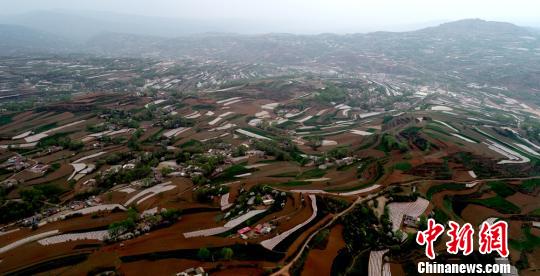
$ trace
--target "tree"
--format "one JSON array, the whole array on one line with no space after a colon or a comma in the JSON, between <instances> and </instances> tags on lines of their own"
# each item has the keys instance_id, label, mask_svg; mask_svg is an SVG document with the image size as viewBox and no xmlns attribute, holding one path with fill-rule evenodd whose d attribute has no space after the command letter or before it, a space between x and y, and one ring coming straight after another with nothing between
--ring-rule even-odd
<instances>
[{"instance_id":1,"label":"tree","mask_svg":"<svg viewBox=\"0 0 540 276\"><path fill-rule=\"evenodd\" d=\"M68 143L67 148L68 148L73 151L78 151L84 148L84 143L80 141L73 141L69 140ZM65 145L64 147L66 147Z\"/></svg>"},{"instance_id":2,"label":"tree","mask_svg":"<svg viewBox=\"0 0 540 276\"><path fill-rule=\"evenodd\" d=\"M349 152L347 148L345 147L336 147L327 152L327 156L331 158L337 159L341 159L347 157L349 154Z\"/></svg>"},{"instance_id":3,"label":"tree","mask_svg":"<svg viewBox=\"0 0 540 276\"><path fill-rule=\"evenodd\" d=\"M162 175L166 176L167 175L173 172L175 170L173 169L172 168L167 166L168 167L164 167L160 170Z\"/></svg>"},{"instance_id":4,"label":"tree","mask_svg":"<svg viewBox=\"0 0 540 276\"><path fill-rule=\"evenodd\" d=\"M211 254L209 250L208 249L203 247L199 249L197 254L198 258L202 259L200 260L205 260L209 259Z\"/></svg>"},{"instance_id":5,"label":"tree","mask_svg":"<svg viewBox=\"0 0 540 276\"><path fill-rule=\"evenodd\" d=\"M192 182L197 185L202 185L206 183L207 181L207 180L204 176L200 175L193 175L192 178Z\"/></svg>"},{"instance_id":6,"label":"tree","mask_svg":"<svg viewBox=\"0 0 540 276\"><path fill-rule=\"evenodd\" d=\"M394 235L395 235L396 240L398 241L402 241L404 237L404 233L400 230L397 230ZM399 250L399 247L398 248Z\"/></svg>"},{"instance_id":7,"label":"tree","mask_svg":"<svg viewBox=\"0 0 540 276\"><path fill-rule=\"evenodd\" d=\"M113 223L109 225L108 230L109 234L111 237L115 237L129 231L131 231L136 228L136 223L139 217L137 210L133 208L129 208L127 212L128 216L128 218L122 221L116 222Z\"/></svg>"},{"instance_id":8,"label":"tree","mask_svg":"<svg viewBox=\"0 0 540 276\"><path fill-rule=\"evenodd\" d=\"M173 209L168 209L160 214L162 216L164 220L173 221L171 222L177 221L181 214L181 210Z\"/></svg>"},{"instance_id":9,"label":"tree","mask_svg":"<svg viewBox=\"0 0 540 276\"><path fill-rule=\"evenodd\" d=\"M230 248L226 247L222 249L220 253L221 257L226 260L231 260L234 254L233 250Z\"/></svg>"},{"instance_id":10,"label":"tree","mask_svg":"<svg viewBox=\"0 0 540 276\"><path fill-rule=\"evenodd\" d=\"M241 145L233 149L232 156L234 157L245 156L245 155L247 151L247 147L243 145Z\"/></svg>"},{"instance_id":11,"label":"tree","mask_svg":"<svg viewBox=\"0 0 540 276\"><path fill-rule=\"evenodd\" d=\"M263 200L261 196L260 195L256 195L255 200L255 204L256 204L258 205L263 203Z\"/></svg>"},{"instance_id":12,"label":"tree","mask_svg":"<svg viewBox=\"0 0 540 276\"><path fill-rule=\"evenodd\" d=\"M322 146L322 138L319 136L309 136L311 137L306 137L307 142L306 145L310 147L315 151L321 146Z\"/></svg>"},{"instance_id":13,"label":"tree","mask_svg":"<svg viewBox=\"0 0 540 276\"><path fill-rule=\"evenodd\" d=\"M76 184L76 180L74 179L70 179L68 182L68 186L72 189L74 188Z\"/></svg>"},{"instance_id":14,"label":"tree","mask_svg":"<svg viewBox=\"0 0 540 276\"><path fill-rule=\"evenodd\" d=\"M139 216L137 210L134 208L129 208L127 212L128 216L128 219L132 219L131 220L135 221L137 220Z\"/></svg>"},{"instance_id":15,"label":"tree","mask_svg":"<svg viewBox=\"0 0 540 276\"><path fill-rule=\"evenodd\" d=\"M136 138L134 137L132 137L128 142L127 144L128 148L134 151L140 151L141 149L140 145Z\"/></svg>"},{"instance_id":16,"label":"tree","mask_svg":"<svg viewBox=\"0 0 540 276\"><path fill-rule=\"evenodd\" d=\"M320 245L321 243L325 241L330 233L331 232L327 229L323 229L318 233L315 236L313 240L313 245L316 246Z\"/></svg>"},{"instance_id":17,"label":"tree","mask_svg":"<svg viewBox=\"0 0 540 276\"><path fill-rule=\"evenodd\" d=\"M420 230L424 230L427 229L427 217L425 215L421 215L419 219L418 229Z\"/></svg>"},{"instance_id":18,"label":"tree","mask_svg":"<svg viewBox=\"0 0 540 276\"><path fill-rule=\"evenodd\" d=\"M40 207L42 204L41 202L47 198L44 196L42 191L37 189L32 188L30 189L23 190L19 193L21 197L21 198L24 202L29 204L32 206L36 207L36 209Z\"/></svg>"},{"instance_id":19,"label":"tree","mask_svg":"<svg viewBox=\"0 0 540 276\"><path fill-rule=\"evenodd\" d=\"M118 154L114 153L110 155L109 155L105 158L105 162L110 165L113 165L117 163L122 159Z\"/></svg>"}]
</instances>

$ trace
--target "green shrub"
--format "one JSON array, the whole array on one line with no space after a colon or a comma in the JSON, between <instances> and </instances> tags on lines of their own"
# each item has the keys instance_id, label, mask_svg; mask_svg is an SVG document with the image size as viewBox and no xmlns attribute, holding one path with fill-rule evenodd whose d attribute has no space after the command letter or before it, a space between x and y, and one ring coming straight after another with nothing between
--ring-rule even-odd
<instances>
[{"instance_id":1,"label":"green shrub","mask_svg":"<svg viewBox=\"0 0 540 276\"><path fill-rule=\"evenodd\" d=\"M231 248L225 247L226 248L222 248L222 250L220 252L220 256L225 260L231 260L234 254L233 250Z\"/></svg>"},{"instance_id":2,"label":"green shrub","mask_svg":"<svg viewBox=\"0 0 540 276\"><path fill-rule=\"evenodd\" d=\"M210 258L211 254L210 252L207 248L203 247L199 249L197 255L201 260L206 260Z\"/></svg>"},{"instance_id":3,"label":"green shrub","mask_svg":"<svg viewBox=\"0 0 540 276\"><path fill-rule=\"evenodd\" d=\"M488 185L496 194L504 198L512 195L516 193L516 191L510 187L509 188L508 184L502 181L497 181L493 182L489 182Z\"/></svg>"},{"instance_id":4,"label":"green shrub","mask_svg":"<svg viewBox=\"0 0 540 276\"><path fill-rule=\"evenodd\" d=\"M503 197L497 195L497 196L489 198L483 199L473 199L469 202L491 208L501 213L506 214L518 214L522 211L519 207L503 198Z\"/></svg>"},{"instance_id":5,"label":"green shrub","mask_svg":"<svg viewBox=\"0 0 540 276\"><path fill-rule=\"evenodd\" d=\"M295 177L298 179L304 179L319 178L323 177L326 173L326 171L318 168L313 168L315 169L308 170L303 172L297 176Z\"/></svg>"},{"instance_id":6,"label":"green shrub","mask_svg":"<svg viewBox=\"0 0 540 276\"><path fill-rule=\"evenodd\" d=\"M401 163L396 163L394 166L395 169L406 172L407 171L411 169L412 167L412 165L408 162L399 162Z\"/></svg>"},{"instance_id":7,"label":"green shrub","mask_svg":"<svg viewBox=\"0 0 540 276\"><path fill-rule=\"evenodd\" d=\"M444 183L444 184L433 186L430 187L426 193L426 198L430 201L433 195L442 191L449 190L454 190L454 191L466 189L466 187L464 184L452 183Z\"/></svg>"},{"instance_id":8,"label":"green shrub","mask_svg":"<svg viewBox=\"0 0 540 276\"><path fill-rule=\"evenodd\" d=\"M527 192L532 193L536 188L540 187L540 179L527 179L529 180L525 180L521 183L520 187L526 191Z\"/></svg>"}]
</instances>

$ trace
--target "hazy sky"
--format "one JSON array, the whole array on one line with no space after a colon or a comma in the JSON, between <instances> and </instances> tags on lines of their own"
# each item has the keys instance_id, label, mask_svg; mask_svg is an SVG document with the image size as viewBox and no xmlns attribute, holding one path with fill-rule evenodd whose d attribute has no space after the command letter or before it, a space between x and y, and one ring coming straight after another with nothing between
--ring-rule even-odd
<instances>
[{"instance_id":1,"label":"hazy sky","mask_svg":"<svg viewBox=\"0 0 540 276\"><path fill-rule=\"evenodd\" d=\"M289 30L303 32L342 32L369 31L381 29L401 29L413 28L420 24L427 24L466 18L480 18L490 20L506 21L524 25L540 26L540 1L536 0L0 0L0 12L12 14L44 9L107 11L130 14L197 19L236 19L254 21L267 25L275 26L277 31Z\"/></svg>"}]
</instances>

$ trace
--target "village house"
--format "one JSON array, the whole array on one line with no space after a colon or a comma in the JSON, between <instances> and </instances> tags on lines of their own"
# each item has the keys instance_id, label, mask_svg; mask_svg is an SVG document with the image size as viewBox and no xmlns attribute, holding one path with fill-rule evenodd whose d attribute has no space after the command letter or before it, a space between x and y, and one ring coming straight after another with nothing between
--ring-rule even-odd
<instances>
[{"instance_id":1,"label":"village house","mask_svg":"<svg viewBox=\"0 0 540 276\"><path fill-rule=\"evenodd\" d=\"M269 194L262 196L262 200L263 204L268 206L273 204L275 203L275 199L274 201L273 197Z\"/></svg>"},{"instance_id":2,"label":"village house","mask_svg":"<svg viewBox=\"0 0 540 276\"><path fill-rule=\"evenodd\" d=\"M237 233L240 235L244 234L252 230L251 229L248 225L248 227L244 227L244 228L238 230Z\"/></svg>"},{"instance_id":3,"label":"village house","mask_svg":"<svg viewBox=\"0 0 540 276\"><path fill-rule=\"evenodd\" d=\"M115 173L119 172L122 167L121 165L114 165L112 166L105 171L105 174L114 173Z\"/></svg>"},{"instance_id":4,"label":"village house","mask_svg":"<svg viewBox=\"0 0 540 276\"><path fill-rule=\"evenodd\" d=\"M265 153L264 151L258 150L250 150L246 152L246 155L250 157L253 157L264 158L266 154Z\"/></svg>"},{"instance_id":5,"label":"village house","mask_svg":"<svg viewBox=\"0 0 540 276\"><path fill-rule=\"evenodd\" d=\"M11 157L5 162L5 166L9 169L18 171L28 167L31 165L27 162L27 158L23 156L17 154L17 155Z\"/></svg>"},{"instance_id":6,"label":"village house","mask_svg":"<svg viewBox=\"0 0 540 276\"><path fill-rule=\"evenodd\" d=\"M411 227L416 228L418 223L419 218L410 216L408 215L404 215L403 220L403 225L407 227Z\"/></svg>"},{"instance_id":7,"label":"village house","mask_svg":"<svg viewBox=\"0 0 540 276\"><path fill-rule=\"evenodd\" d=\"M41 174L45 173L49 167L48 165L42 164L37 164L28 169L28 171L33 172L31 173Z\"/></svg>"},{"instance_id":8,"label":"village house","mask_svg":"<svg viewBox=\"0 0 540 276\"><path fill-rule=\"evenodd\" d=\"M185 271L175 274L178 276L206 276L208 275L202 267L198 267L196 268L192 268L186 269Z\"/></svg>"},{"instance_id":9,"label":"village house","mask_svg":"<svg viewBox=\"0 0 540 276\"><path fill-rule=\"evenodd\" d=\"M70 204L70 208L75 211L78 210L82 209L86 207L86 204L83 202L79 201L75 201Z\"/></svg>"},{"instance_id":10,"label":"village house","mask_svg":"<svg viewBox=\"0 0 540 276\"><path fill-rule=\"evenodd\" d=\"M135 168L135 164L131 163L130 163L123 165L122 168L125 169L130 170Z\"/></svg>"},{"instance_id":11,"label":"village house","mask_svg":"<svg viewBox=\"0 0 540 276\"><path fill-rule=\"evenodd\" d=\"M5 189L9 189L13 187L17 186L18 182L18 180L16 179L14 179L10 178L12 179L7 179L1 182L0 186Z\"/></svg>"},{"instance_id":12,"label":"village house","mask_svg":"<svg viewBox=\"0 0 540 276\"><path fill-rule=\"evenodd\" d=\"M356 160L352 157L346 157L335 161L335 164L338 166L344 166L351 165Z\"/></svg>"},{"instance_id":13,"label":"village house","mask_svg":"<svg viewBox=\"0 0 540 276\"><path fill-rule=\"evenodd\" d=\"M83 181L83 186L88 187L94 187L96 184L96 180L92 178L93 179L89 179L84 182Z\"/></svg>"}]
</instances>

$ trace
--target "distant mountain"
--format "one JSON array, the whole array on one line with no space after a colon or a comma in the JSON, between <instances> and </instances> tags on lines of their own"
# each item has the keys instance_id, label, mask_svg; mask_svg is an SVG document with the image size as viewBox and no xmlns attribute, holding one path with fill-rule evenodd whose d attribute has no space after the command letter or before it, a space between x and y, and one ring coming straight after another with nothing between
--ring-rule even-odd
<instances>
[{"instance_id":1,"label":"distant mountain","mask_svg":"<svg viewBox=\"0 0 540 276\"><path fill-rule=\"evenodd\" d=\"M488 21L477 19L465 19L456 21L444 23L438 26L425 28L419 31L426 32L432 32L444 35L452 34L457 35L475 36L476 35L499 35L504 34L519 35L528 33L528 29L504 22Z\"/></svg>"},{"instance_id":2,"label":"distant mountain","mask_svg":"<svg viewBox=\"0 0 540 276\"><path fill-rule=\"evenodd\" d=\"M363 34L341 35L330 34L312 35L269 34L263 35L239 35L227 33L216 33L194 34L199 29L212 29L208 25L192 23L199 27L193 28L188 24L173 24L174 19L164 19L160 22L148 23L152 18L117 15L103 19L104 15L92 13L86 16L49 12L41 12L6 18L2 20L18 22L24 26L5 25L4 44L24 42L22 49L34 49L45 48L57 51L66 50L77 44L77 51L109 55L130 56L153 55L169 57L175 57L187 55L206 56L211 58L264 59L273 58L279 60L278 55L294 55L293 60L316 57L335 52L389 51L385 54L403 54L431 47L433 51L449 50L458 46L463 49L471 47L483 47L488 48L504 44L518 44L525 37L537 37L539 33L533 29L520 27L509 23L485 21L478 19L469 19L446 23L411 32L378 32ZM157 26L169 26L156 31ZM14 36L10 42L9 36Z\"/></svg>"},{"instance_id":3,"label":"distant mountain","mask_svg":"<svg viewBox=\"0 0 540 276\"><path fill-rule=\"evenodd\" d=\"M530 30L529 31L537 34L540 35L540 28L536 27L530 27L526 29Z\"/></svg>"},{"instance_id":4,"label":"distant mountain","mask_svg":"<svg viewBox=\"0 0 540 276\"><path fill-rule=\"evenodd\" d=\"M38 31L24 27L6 26L1 38L2 53L48 51L55 53L72 52L118 57L190 58L204 60L210 59L249 63L264 63L289 66L303 66L315 68L336 66L343 69L360 70L377 73L381 72L408 76L412 78L433 80L447 76L467 82L503 83L513 85L517 88L525 86L532 87L540 87L540 78L536 77L540 71L540 33L530 28L526 28L507 23L486 21L478 19L466 19L408 32L378 32L362 34L339 35L335 34L303 35L282 34L242 35L223 33L192 34L173 37L144 35L111 31L99 32L82 42L71 41L42 31ZM91 32L87 29L78 30L75 24L72 31ZM95 27L94 32L100 29Z\"/></svg>"},{"instance_id":5,"label":"distant mountain","mask_svg":"<svg viewBox=\"0 0 540 276\"><path fill-rule=\"evenodd\" d=\"M106 56L142 57L160 57L160 48L170 39L157 36L147 36L131 34L106 32L107 33L101 33L90 38L84 44L84 50L89 53Z\"/></svg>"},{"instance_id":6,"label":"distant mountain","mask_svg":"<svg viewBox=\"0 0 540 276\"><path fill-rule=\"evenodd\" d=\"M427 61L421 66L433 67L445 61L444 55L451 54L466 56L476 59L491 55L496 52L520 49L514 55L519 56L536 49L540 38L537 33L508 23L492 22L474 19L453 22L410 32L379 32L364 34L340 35L331 34L311 35L272 34L260 35L210 34L191 35L169 38L132 35L104 34L92 38L86 45L92 52L110 55L139 56L147 55L169 57L184 57L184 56L252 62L267 62L291 64L300 63L314 59L321 61L336 62L353 60L364 54L383 55L403 60L408 58Z\"/></svg>"},{"instance_id":7,"label":"distant mountain","mask_svg":"<svg viewBox=\"0 0 540 276\"><path fill-rule=\"evenodd\" d=\"M184 19L129 15L117 13L105 12L73 12L51 11L37 11L13 16L4 16L0 17L0 23L19 25L59 35L76 41L83 42L95 36L104 33L121 33L148 36L176 37L193 34L213 32L244 32L248 33L259 32L265 27L255 22L242 21L238 20L206 20ZM261 26L258 30L257 26Z\"/></svg>"},{"instance_id":8,"label":"distant mountain","mask_svg":"<svg viewBox=\"0 0 540 276\"><path fill-rule=\"evenodd\" d=\"M64 53L72 51L75 45L70 41L55 35L21 26L11 25L4 25L0 24L0 56L6 56L31 53Z\"/></svg>"}]
</instances>

